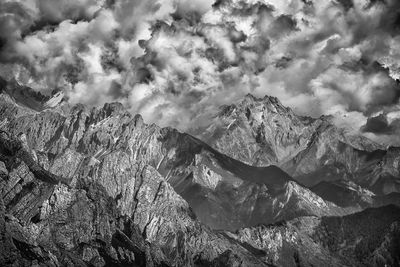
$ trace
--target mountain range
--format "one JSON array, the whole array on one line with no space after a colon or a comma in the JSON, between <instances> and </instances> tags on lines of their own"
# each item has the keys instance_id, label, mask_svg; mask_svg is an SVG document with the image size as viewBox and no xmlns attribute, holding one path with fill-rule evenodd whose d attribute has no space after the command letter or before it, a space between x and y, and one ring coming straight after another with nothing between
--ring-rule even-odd
<instances>
[{"instance_id":1,"label":"mountain range","mask_svg":"<svg viewBox=\"0 0 400 267\"><path fill-rule=\"evenodd\" d=\"M400 266L400 148L382 146L360 135L351 134L336 126L331 117L310 118L297 115L274 97L257 98L251 95L236 103L221 107L204 130L193 135L145 123L140 115L132 115L119 103L109 103L100 108L68 104L62 92L53 92L51 96L45 96L14 81L0 80L0 220L1 266L148 266L385 266Z\"/></svg>"}]
</instances>

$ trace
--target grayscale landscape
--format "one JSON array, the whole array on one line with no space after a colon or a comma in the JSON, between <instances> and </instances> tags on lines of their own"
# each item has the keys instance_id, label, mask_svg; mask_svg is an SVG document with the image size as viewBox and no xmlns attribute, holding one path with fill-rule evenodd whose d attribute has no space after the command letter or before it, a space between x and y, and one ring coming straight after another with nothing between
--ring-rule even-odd
<instances>
[{"instance_id":1,"label":"grayscale landscape","mask_svg":"<svg viewBox=\"0 0 400 267\"><path fill-rule=\"evenodd\" d=\"M393 0L152 0L3 0L0 6L0 266L172 266L243 266L375 266L400 267L400 2Z\"/></svg>"}]
</instances>

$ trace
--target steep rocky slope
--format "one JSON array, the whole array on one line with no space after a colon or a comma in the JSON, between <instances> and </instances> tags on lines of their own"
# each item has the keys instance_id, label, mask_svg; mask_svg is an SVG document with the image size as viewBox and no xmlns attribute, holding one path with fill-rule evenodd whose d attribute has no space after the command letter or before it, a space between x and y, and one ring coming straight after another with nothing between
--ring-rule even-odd
<instances>
[{"instance_id":1,"label":"steep rocky slope","mask_svg":"<svg viewBox=\"0 0 400 267\"><path fill-rule=\"evenodd\" d=\"M9 94L1 94L0 99L0 124L2 129L16 135L25 134L27 150L31 150L40 165L51 172L70 178L73 185L79 181L78 174L83 168L93 181L97 181L105 187L110 189L110 197L119 199L119 203L125 203L131 196L124 191L123 184L132 174L132 165L140 163L150 165L170 183L176 192L184 198L193 209L199 220L216 229L236 229L261 223L270 223L284 219L289 219L305 215L339 215L353 211L340 208L333 204L325 201L307 189L299 185L287 174L276 166L260 167L253 167L220 153L198 139L169 128L160 128L155 125L146 125L140 116L133 116L124 110L121 104L116 103L108 104L101 108L89 108L79 105L73 107L63 104L38 111L30 109Z\"/></svg>"},{"instance_id":2,"label":"steep rocky slope","mask_svg":"<svg viewBox=\"0 0 400 267\"><path fill-rule=\"evenodd\" d=\"M245 99L235 104L222 107L220 113L216 115L208 129L203 133L199 137L221 152L251 165L260 166L277 165L299 182L307 186L314 186L323 181L333 181L346 179L378 194L388 194L394 192L400 192L400 173L399 169L400 149L392 147L387 149L361 136L347 134L344 130L335 126L330 117L323 116L315 119L298 116L290 109L282 105L279 100L273 97L256 98L248 94Z\"/></svg>"},{"instance_id":3,"label":"steep rocky slope","mask_svg":"<svg viewBox=\"0 0 400 267\"><path fill-rule=\"evenodd\" d=\"M106 172L109 166L82 168L77 175L79 179L74 182L68 177L55 175L45 170L34 161L31 154L25 150L24 145L4 132L0 132L0 173L1 177L0 220L0 243L2 248L0 258L0 266L30 266L36 264L50 266L102 266L106 264L110 266L181 266L204 265L227 266L231 264L240 263L250 266L266 266L250 252L221 235L212 231L198 222L187 204L157 172L153 167L141 163L130 165L131 176L120 177L106 183L92 179L87 172ZM112 197L120 185L124 196ZM118 168L128 167L119 163Z\"/></svg>"}]
</instances>

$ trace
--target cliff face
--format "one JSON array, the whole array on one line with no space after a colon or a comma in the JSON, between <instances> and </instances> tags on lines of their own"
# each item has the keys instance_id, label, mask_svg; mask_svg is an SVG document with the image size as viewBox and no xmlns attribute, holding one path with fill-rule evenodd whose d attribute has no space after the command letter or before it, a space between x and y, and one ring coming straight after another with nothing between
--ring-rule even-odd
<instances>
[{"instance_id":1,"label":"cliff face","mask_svg":"<svg viewBox=\"0 0 400 267\"><path fill-rule=\"evenodd\" d=\"M52 98L17 94L19 88L11 90L6 84L0 97L0 244L3 248L0 257L0 266L6 265L89 266L267 266L271 264L291 267L302 259L300 266L329 262L347 264L328 244L307 240L294 246L283 246L281 237L266 240L267 247L259 245L256 238L245 239L229 232L240 228L253 229L256 225L274 223L284 220L294 220L287 224L277 224L271 228L266 227L266 235L277 236L277 228L287 232L294 231L288 226L293 222L310 219L317 225L327 216L340 216L360 210L360 206L343 208L330 202L298 183L288 174L276 166L254 167L219 151L196 138L172 129L145 124L140 116L132 116L118 103L107 104L100 108L89 108L81 105L71 106L63 102L59 93ZM274 148L277 161L310 145L301 141L297 146L286 140L286 148ZM396 250L398 228L393 227L379 253L387 260L391 260L383 251ZM324 252L318 258L301 256L303 252L314 247ZM309 122L289 117L285 122L299 129ZM34 108L26 105L29 97L33 97L37 103ZM290 151L284 156L278 153L279 149ZM282 261L288 254L295 261ZM280 107L276 112L286 117ZM299 134L288 139L299 139Z\"/></svg>"}]
</instances>

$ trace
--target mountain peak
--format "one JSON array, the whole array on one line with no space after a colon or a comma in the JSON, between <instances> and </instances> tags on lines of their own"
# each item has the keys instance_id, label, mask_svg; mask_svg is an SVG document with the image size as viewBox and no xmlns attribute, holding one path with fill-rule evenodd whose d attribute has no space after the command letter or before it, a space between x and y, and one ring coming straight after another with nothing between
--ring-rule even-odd
<instances>
[{"instance_id":1,"label":"mountain peak","mask_svg":"<svg viewBox=\"0 0 400 267\"><path fill-rule=\"evenodd\" d=\"M260 98L248 93L243 99L239 101L234 104L221 106L217 117L227 118L236 117L243 115L244 114L249 120L250 114L261 113L273 113L278 114L282 116L288 116L292 118L296 117L292 110L289 108L284 106L277 97L266 95L264 97Z\"/></svg>"},{"instance_id":2,"label":"mountain peak","mask_svg":"<svg viewBox=\"0 0 400 267\"><path fill-rule=\"evenodd\" d=\"M244 100L255 101L259 101L263 99L261 98L259 98L250 93L247 93L244 98Z\"/></svg>"},{"instance_id":3,"label":"mountain peak","mask_svg":"<svg viewBox=\"0 0 400 267\"><path fill-rule=\"evenodd\" d=\"M241 103L245 103L248 102L253 103L257 102L267 104L281 105L282 107L282 104L278 98L273 96L266 95L263 97L257 97L250 93L247 93L244 98L241 102Z\"/></svg>"},{"instance_id":4,"label":"mountain peak","mask_svg":"<svg viewBox=\"0 0 400 267\"><path fill-rule=\"evenodd\" d=\"M111 103L105 103L102 109L107 115L108 116L114 115L118 115L124 113L126 113L126 111L124 107L121 103L117 102L113 102Z\"/></svg>"},{"instance_id":5,"label":"mountain peak","mask_svg":"<svg viewBox=\"0 0 400 267\"><path fill-rule=\"evenodd\" d=\"M300 151L304 146L311 135L315 126L314 120L310 119L307 120L300 116L297 116L290 108L286 107L275 97L266 95L262 99L251 94L247 94L244 99L234 104L221 107L220 111L209 128L199 137L209 143L223 153L252 165L265 166L278 163L285 159L293 153Z\"/></svg>"},{"instance_id":6,"label":"mountain peak","mask_svg":"<svg viewBox=\"0 0 400 267\"><path fill-rule=\"evenodd\" d=\"M284 106L277 97L266 95L261 98L259 98L249 93L245 96L243 100L238 103L238 106L241 112L245 112L248 118L250 112L261 112L265 113L265 111L268 113L277 113L283 116L288 116L292 118L296 117L292 110L288 107Z\"/></svg>"}]
</instances>

